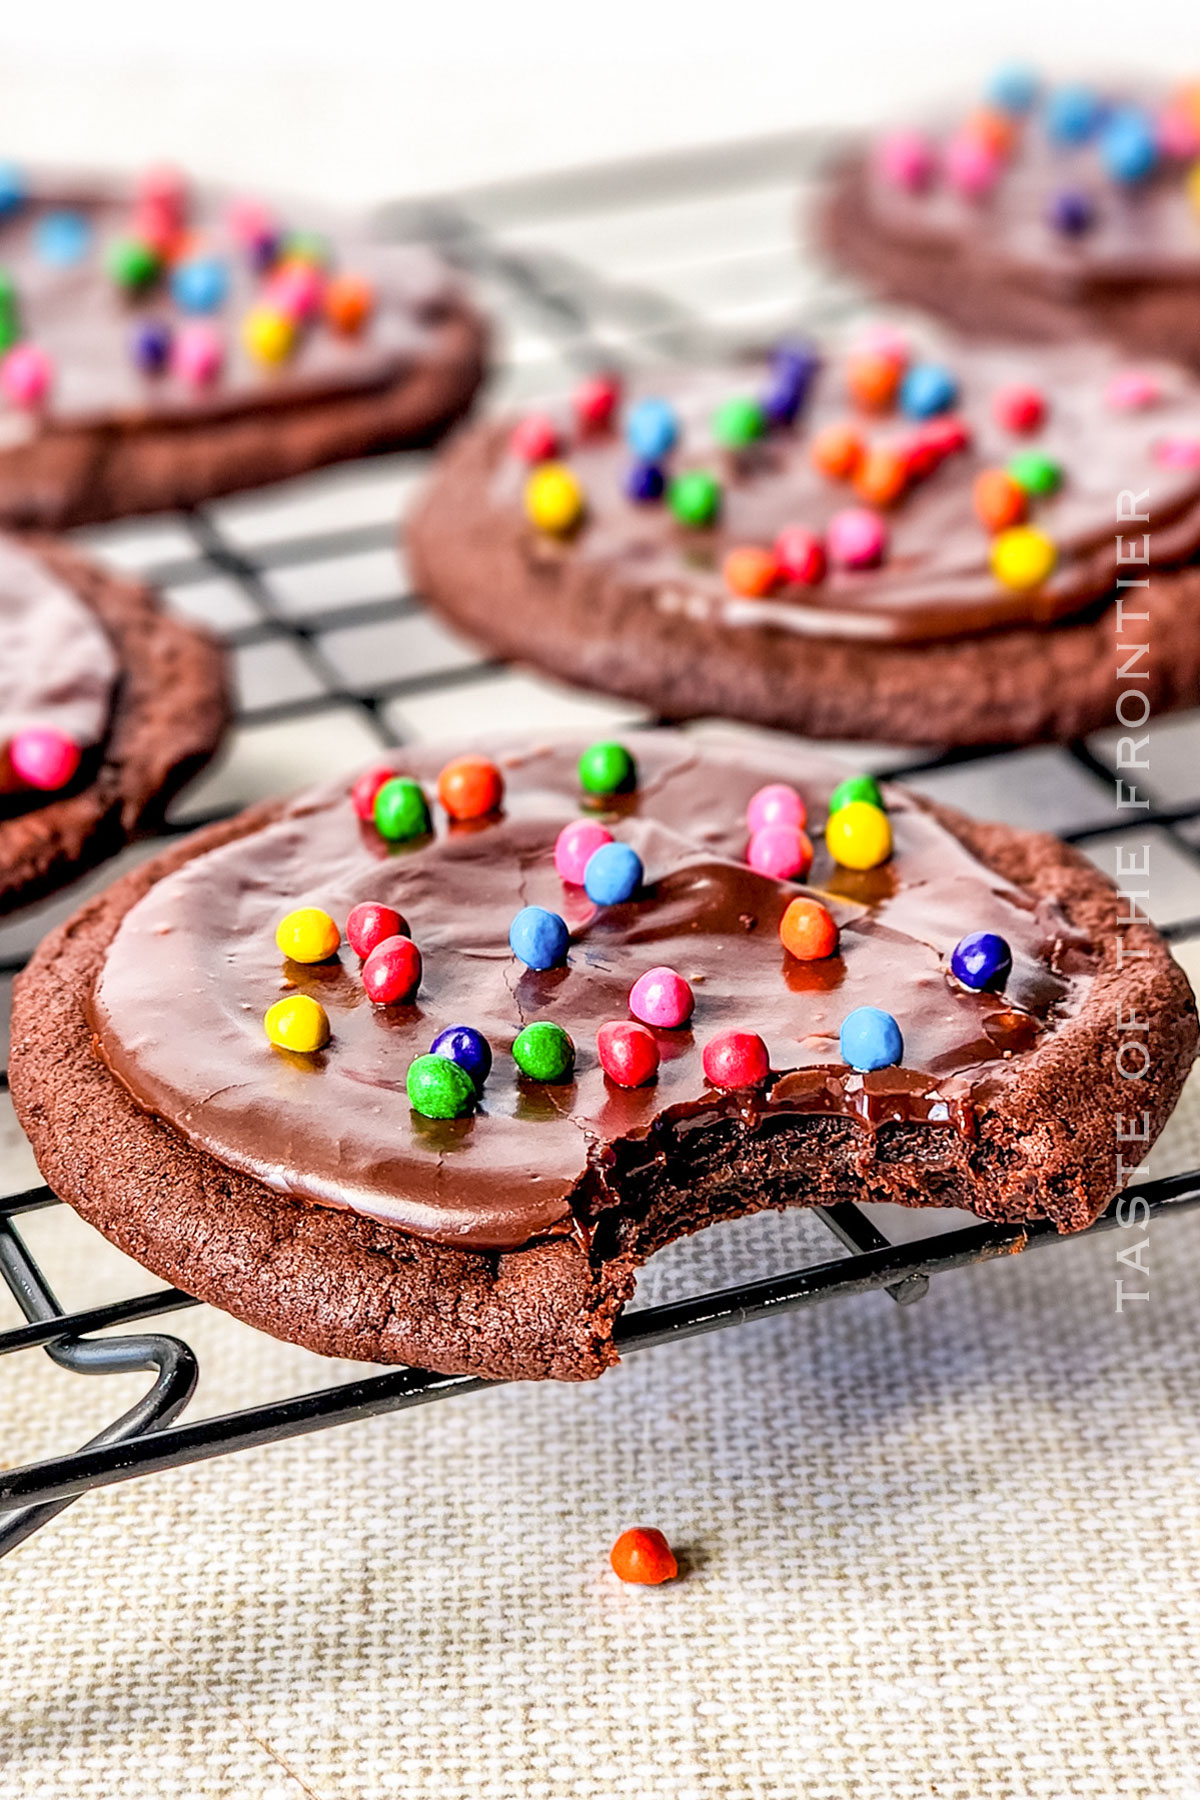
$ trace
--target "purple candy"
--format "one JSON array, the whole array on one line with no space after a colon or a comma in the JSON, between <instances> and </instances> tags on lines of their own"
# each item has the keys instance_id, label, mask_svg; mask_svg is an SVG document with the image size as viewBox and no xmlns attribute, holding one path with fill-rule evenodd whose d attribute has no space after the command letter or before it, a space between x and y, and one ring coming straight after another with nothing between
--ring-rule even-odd
<instances>
[{"instance_id":1,"label":"purple candy","mask_svg":"<svg viewBox=\"0 0 1200 1800\"><path fill-rule=\"evenodd\" d=\"M632 465L626 478L625 489L628 499L638 503L652 503L661 499L666 484L661 468L654 462L635 461Z\"/></svg>"},{"instance_id":2,"label":"purple candy","mask_svg":"<svg viewBox=\"0 0 1200 1800\"><path fill-rule=\"evenodd\" d=\"M165 322L157 320L145 320L136 326L131 339L131 353L135 364L141 372L151 375L160 373L166 366L171 346L171 329Z\"/></svg>"},{"instance_id":3,"label":"purple candy","mask_svg":"<svg viewBox=\"0 0 1200 1800\"><path fill-rule=\"evenodd\" d=\"M258 273L265 273L273 267L278 258L279 248L279 240L278 235L264 230L254 236L249 246L249 258L252 268Z\"/></svg>"},{"instance_id":4,"label":"purple candy","mask_svg":"<svg viewBox=\"0 0 1200 1800\"><path fill-rule=\"evenodd\" d=\"M770 423L777 425L791 424L804 403L813 378L819 366L819 359L812 347L797 343L778 346L771 356L772 380L762 397L763 409Z\"/></svg>"},{"instance_id":5,"label":"purple candy","mask_svg":"<svg viewBox=\"0 0 1200 1800\"><path fill-rule=\"evenodd\" d=\"M1094 222L1094 208L1089 196L1079 191L1067 190L1054 195L1049 207L1047 217L1053 229L1066 236L1078 236L1088 230Z\"/></svg>"}]
</instances>

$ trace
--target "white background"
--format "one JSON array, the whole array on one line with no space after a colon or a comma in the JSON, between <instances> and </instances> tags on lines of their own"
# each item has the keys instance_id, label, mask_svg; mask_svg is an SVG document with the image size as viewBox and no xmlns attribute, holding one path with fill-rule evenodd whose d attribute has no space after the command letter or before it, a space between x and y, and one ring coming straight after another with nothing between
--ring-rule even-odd
<instances>
[{"instance_id":1,"label":"white background","mask_svg":"<svg viewBox=\"0 0 1200 1800\"><path fill-rule=\"evenodd\" d=\"M337 199L374 200L643 151L826 123L867 121L918 100L975 85L995 62L1015 57L1062 70L1200 72L1200 29L1190 0L1004 0L860 0L852 5L708 0L605 0L600 6L573 0L267 0L7 0L0 13L0 149L30 159L91 157L128 166L171 155L194 171Z\"/></svg>"}]
</instances>

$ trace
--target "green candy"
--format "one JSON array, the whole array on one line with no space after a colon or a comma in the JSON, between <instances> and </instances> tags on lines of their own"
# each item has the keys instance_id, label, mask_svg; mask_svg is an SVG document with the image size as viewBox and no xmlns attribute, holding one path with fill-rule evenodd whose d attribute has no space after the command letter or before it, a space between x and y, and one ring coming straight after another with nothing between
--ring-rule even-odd
<instances>
[{"instance_id":1,"label":"green candy","mask_svg":"<svg viewBox=\"0 0 1200 1800\"><path fill-rule=\"evenodd\" d=\"M1007 471L1012 480L1027 493L1034 496L1046 496L1053 493L1059 486L1062 478L1061 465L1044 453L1036 451L1021 452L1010 460Z\"/></svg>"},{"instance_id":2,"label":"green candy","mask_svg":"<svg viewBox=\"0 0 1200 1800\"><path fill-rule=\"evenodd\" d=\"M614 741L603 741L589 746L580 757L578 768L579 781L585 792L598 796L606 796L630 791L636 787L637 773L633 757L623 745Z\"/></svg>"},{"instance_id":3,"label":"green candy","mask_svg":"<svg viewBox=\"0 0 1200 1800\"><path fill-rule=\"evenodd\" d=\"M327 268L332 260L329 242L323 235L311 232L289 232L285 237L281 250L281 260L295 259L317 268Z\"/></svg>"},{"instance_id":4,"label":"green candy","mask_svg":"<svg viewBox=\"0 0 1200 1800\"><path fill-rule=\"evenodd\" d=\"M159 275L160 263L158 255L150 245L136 238L124 238L112 242L106 254L106 266L111 279L122 289L133 292L147 287Z\"/></svg>"},{"instance_id":5,"label":"green candy","mask_svg":"<svg viewBox=\"0 0 1200 1800\"><path fill-rule=\"evenodd\" d=\"M743 396L729 399L716 409L712 422L713 435L722 446L732 450L743 449L764 435L766 424L765 414L760 404L752 398Z\"/></svg>"},{"instance_id":6,"label":"green candy","mask_svg":"<svg viewBox=\"0 0 1200 1800\"><path fill-rule=\"evenodd\" d=\"M575 1051L571 1037L559 1026L546 1020L527 1025L517 1037L512 1048L513 1057L522 1073L533 1080L547 1083L561 1081L569 1075L574 1063Z\"/></svg>"},{"instance_id":7,"label":"green candy","mask_svg":"<svg viewBox=\"0 0 1200 1800\"><path fill-rule=\"evenodd\" d=\"M430 1053L417 1057L409 1067L406 1079L407 1096L413 1109L425 1117L437 1119L450 1119L464 1116L473 1110L477 1102L477 1090L471 1077L464 1067L444 1056Z\"/></svg>"},{"instance_id":8,"label":"green candy","mask_svg":"<svg viewBox=\"0 0 1200 1800\"><path fill-rule=\"evenodd\" d=\"M7 350L16 342L20 334L17 293L16 286L11 276L5 271L0 270L0 351Z\"/></svg>"},{"instance_id":9,"label":"green candy","mask_svg":"<svg viewBox=\"0 0 1200 1800\"><path fill-rule=\"evenodd\" d=\"M693 469L684 472L673 479L668 488L668 505L677 522L690 527L703 527L713 522L719 507L721 494L720 485L716 477L707 470Z\"/></svg>"},{"instance_id":10,"label":"green candy","mask_svg":"<svg viewBox=\"0 0 1200 1800\"><path fill-rule=\"evenodd\" d=\"M830 815L854 802L865 802L884 810L884 802L879 788L873 777L864 774L847 778L836 786L830 798L828 809Z\"/></svg>"},{"instance_id":11,"label":"green candy","mask_svg":"<svg viewBox=\"0 0 1200 1800\"><path fill-rule=\"evenodd\" d=\"M374 822L381 836L390 841L402 841L425 835L431 828L430 814L424 793L417 781L404 777L394 777L383 784L378 791L374 804Z\"/></svg>"}]
</instances>

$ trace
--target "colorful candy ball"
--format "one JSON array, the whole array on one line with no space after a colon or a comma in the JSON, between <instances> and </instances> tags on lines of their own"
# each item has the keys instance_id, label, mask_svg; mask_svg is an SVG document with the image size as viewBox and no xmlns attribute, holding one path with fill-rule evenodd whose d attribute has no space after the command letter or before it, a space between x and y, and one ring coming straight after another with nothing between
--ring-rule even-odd
<instances>
[{"instance_id":1,"label":"colorful candy ball","mask_svg":"<svg viewBox=\"0 0 1200 1800\"><path fill-rule=\"evenodd\" d=\"M848 508L833 515L828 524L826 542L829 559L835 566L851 570L876 567L884 557L887 547L887 527L877 514L862 508Z\"/></svg>"},{"instance_id":2,"label":"colorful candy ball","mask_svg":"<svg viewBox=\"0 0 1200 1800\"><path fill-rule=\"evenodd\" d=\"M1045 123L1047 132L1053 142L1071 145L1084 142L1093 135L1103 115L1103 105L1098 95L1092 89L1079 85L1066 85L1051 91L1046 104Z\"/></svg>"},{"instance_id":3,"label":"colorful candy ball","mask_svg":"<svg viewBox=\"0 0 1200 1800\"><path fill-rule=\"evenodd\" d=\"M765 1080L770 1070L769 1056L765 1042L755 1033L728 1029L714 1036L704 1048L702 1060L705 1079L714 1087L732 1090L757 1086Z\"/></svg>"},{"instance_id":4,"label":"colorful candy ball","mask_svg":"<svg viewBox=\"0 0 1200 1800\"><path fill-rule=\"evenodd\" d=\"M366 959L379 944L390 937L411 935L407 921L398 911L381 903L363 902L353 907L348 915L345 928L345 936L353 951L362 959Z\"/></svg>"},{"instance_id":5,"label":"colorful candy ball","mask_svg":"<svg viewBox=\"0 0 1200 1800\"><path fill-rule=\"evenodd\" d=\"M1057 554L1054 544L1043 532L1029 526L1017 526L1000 533L993 541L990 559L993 573L1004 586L1018 590L1030 589L1040 585L1049 577L1055 566Z\"/></svg>"},{"instance_id":6,"label":"colorful candy ball","mask_svg":"<svg viewBox=\"0 0 1200 1800\"><path fill-rule=\"evenodd\" d=\"M824 960L834 955L838 949L839 933L836 923L827 908L817 900L802 896L790 902L781 920L779 930L780 940L788 954L800 961Z\"/></svg>"},{"instance_id":7,"label":"colorful candy ball","mask_svg":"<svg viewBox=\"0 0 1200 1800\"><path fill-rule=\"evenodd\" d=\"M1047 409L1044 395L1036 388L1021 383L999 389L993 396L992 409L995 420L1002 428L1015 433L1023 433L1035 430L1044 422Z\"/></svg>"},{"instance_id":8,"label":"colorful candy ball","mask_svg":"<svg viewBox=\"0 0 1200 1800\"><path fill-rule=\"evenodd\" d=\"M559 447L558 431L553 421L545 414L532 413L519 420L510 433L509 440L509 452L519 460L534 465L549 461L557 455Z\"/></svg>"},{"instance_id":9,"label":"colorful candy ball","mask_svg":"<svg viewBox=\"0 0 1200 1800\"><path fill-rule=\"evenodd\" d=\"M1159 146L1153 119L1136 107L1123 107L1116 110L1105 123L1100 132L1098 148L1101 162L1111 179L1122 185L1138 184L1152 174L1159 160Z\"/></svg>"},{"instance_id":10,"label":"colorful candy ball","mask_svg":"<svg viewBox=\"0 0 1200 1800\"><path fill-rule=\"evenodd\" d=\"M678 1571L677 1560L662 1532L652 1528L633 1528L622 1533L614 1544L610 1553L610 1565L620 1580L628 1584L645 1585L658 1585L676 1578Z\"/></svg>"},{"instance_id":11,"label":"colorful candy ball","mask_svg":"<svg viewBox=\"0 0 1200 1800\"><path fill-rule=\"evenodd\" d=\"M640 1087L653 1079L657 1073L660 1061L658 1045L653 1033L642 1024L626 1021L612 1021L601 1026L597 1034L597 1051L600 1064L606 1075L619 1086L630 1088Z\"/></svg>"},{"instance_id":12,"label":"colorful candy ball","mask_svg":"<svg viewBox=\"0 0 1200 1800\"><path fill-rule=\"evenodd\" d=\"M1028 508L1028 493L1006 470L989 469L979 472L972 485L972 504L977 517L989 532L998 532L1020 523L1025 519Z\"/></svg>"},{"instance_id":13,"label":"colorful candy ball","mask_svg":"<svg viewBox=\"0 0 1200 1800\"><path fill-rule=\"evenodd\" d=\"M275 941L282 955L297 963L312 964L328 960L336 953L341 941L341 934L335 921L325 910L315 907L303 907L289 912L277 926Z\"/></svg>"},{"instance_id":14,"label":"colorful candy ball","mask_svg":"<svg viewBox=\"0 0 1200 1800\"><path fill-rule=\"evenodd\" d=\"M396 776L395 768L386 766L375 766L365 771L356 779L351 790L351 801L357 817L364 821L373 821L376 796L382 787Z\"/></svg>"},{"instance_id":15,"label":"colorful candy ball","mask_svg":"<svg viewBox=\"0 0 1200 1800\"><path fill-rule=\"evenodd\" d=\"M136 368L144 375L153 376L161 374L168 364L172 341L171 327L164 321L149 319L139 322L132 330L129 341L131 358Z\"/></svg>"},{"instance_id":16,"label":"colorful candy ball","mask_svg":"<svg viewBox=\"0 0 1200 1800\"><path fill-rule=\"evenodd\" d=\"M958 392L957 382L951 371L941 365L930 363L918 363L907 369L900 386L899 403L901 411L910 418L925 419L947 411L955 402Z\"/></svg>"},{"instance_id":17,"label":"colorful candy ball","mask_svg":"<svg viewBox=\"0 0 1200 1800\"><path fill-rule=\"evenodd\" d=\"M936 169L936 154L928 139L911 130L898 130L887 135L878 145L875 158L877 166L884 179L892 185L910 192L918 192L928 185Z\"/></svg>"},{"instance_id":18,"label":"colorful candy ball","mask_svg":"<svg viewBox=\"0 0 1200 1800\"><path fill-rule=\"evenodd\" d=\"M1012 970L1012 953L1007 941L998 934L982 931L967 934L957 944L951 954L950 964L952 973L963 986L975 991L1003 989Z\"/></svg>"},{"instance_id":19,"label":"colorful candy ball","mask_svg":"<svg viewBox=\"0 0 1200 1800\"><path fill-rule=\"evenodd\" d=\"M898 389L902 368L895 358L875 348L859 348L847 358L845 375L847 388L855 404L869 411L883 411L892 405Z\"/></svg>"},{"instance_id":20,"label":"colorful candy ball","mask_svg":"<svg viewBox=\"0 0 1200 1800\"><path fill-rule=\"evenodd\" d=\"M695 529L703 528L713 522L720 508L721 490L719 481L710 471L702 469L689 469L676 476L668 485L667 500L671 513L680 524Z\"/></svg>"},{"instance_id":21,"label":"colorful candy ball","mask_svg":"<svg viewBox=\"0 0 1200 1800\"><path fill-rule=\"evenodd\" d=\"M676 444L679 434L679 422L673 407L663 399L648 397L637 401L627 415L625 422L625 438L635 456L643 461L657 462L669 454Z\"/></svg>"},{"instance_id":22,"label":"colorful candy ball","mask_svg":"<svg viewBox=\"0 0 1200 1800\"><path fill-rule=\"evenodd\" d=\"M224 347L220 337L212 325L197 321L183 325L174 338L171 356L171 370L179 379L194 387L203 387L214 381L221 370L224 358Z\"/></svg>"},{"instance_id":23,"label":"colorful candy ball","mask_svg":"<svg viewBox=\"0 0 1200 1800\"><path fill-rule=\"evenodd\" d=\"M139 238L129 237L116 240L108 247L105 259L108 273L116 286L129 293L135 293L145 288L157 278L161 265L160 256L151 245Z\"/></svg>"},{"instance_id":24,"label":"colorful candy ball","mask_svg":"<svg viewBox=\"0 0 1200 1800\"><path fill-rule=\"evenodd\" d=\"M621 904L633 898L641 887L644 877L644 869L641 858L631 846L615 840L597 848L589 858L584 871L584 889L593 904L607 906Z\"/></svg>"},{"instance_id":25,"label":"colorful candy ball","mask_svg":"<svg viewBox=\"0 0 1200 1800\"><path fill-rule=\"evenodd\" d=\"M859 497L873 506L889 507L902 497L912 476L912 467L909 453L904 448L893 445L881 445L869 449L862 458L853 478L854 489Z\"/></svg>"},{"instance_id":26,"label":"colorful candy ball","mask_svg":"<svg viewBox=\"0 0 1200 1800\"><path fill-rule=\"evenodd\" d=\"M881 790L873 777L865 773L845 778L835 787L829 799L828 812L831 816L854 801L864 802L882 810L884 806Z\"/></svg>"},{"instance_id":27,"label":"colorful candy ball","mask_svg":"<svg viewBox=\"0 0 1200 1800\"><path fill-rule=\"evenodd\" d=\"M0 364L0 387L6 399L20 407L30 409L39 406L47 395L53 381L53 365L47 353L33 343L18 343L8 350Z\"/></svg>"},{"instance_id":28,"label":"colorful candy ball","mask_svg":"<svg viewBox=\"0 0 1200 1800\"><path fill-rule=\"evenodd\" d=\"M590 745L581 755L578 766L578 778L584 791L594 796L603 797L630 792L636 787L637 773L633 756L623 745L614 741L602 741Z\"/></svg>"},{"instance_id":29,"label":"colorful candy ball","mask_svg":"<svg viewBox=\"0 0 1200 1800\"><path fill-rule=\"evenodd\" d=\"M274 1003L264 1015L264 1029L270 1042L281 1049L303 1054L316 1053L329 1041L330 1031L328 1016L321 1004L307 995L292 994Z\"/></svg>"},{"instance_id":30,"label":"colorful candy ball","mask_svg":"<svg viewBox=\"0 0 1200 1800\"><path fill-rule=\"evenodd\" d=\"M549 1083L561 1082L569 1077L574 1064L575 1048L569 1035L561 1026L549 1021L535 1021L522 1029L512 1045L512 1055L522 1074L535 1081Z\"/></svg>"},{"instance_id":31,"label":"colorful candy ball","mask_svg":"<svg viewBox=\"0 0 1200 1800\"><path fill-rule=\"evenodd\" d=\"M273 271L262 292L264 303L300 324L312 318L320 306L324 285L324 278L319 268L310 262L292 259L281 262Z\"/></svg>"},{"instance_id":32,"label":"colorful candy ball","mask_svg":"<svg viewBox=\"0 0 1200 1800\"><path fill-rule=\"evenodd\" d=\"M281 365L291 354L297 341L297 328L294 320L280 310L260 304L249 311L242 323L241 332L243 345L254 360L268 367Z\"/></svg>"},{"instance_id":33,"label":"colorful candy ball","mask_svg":"<svg viewBox=\"0 0 1200 1800\"><path fill-rule=\"evenodd\" d=\"M227 266L219 257L201 256L178 262L171 271L170 290L172 298L182 311L195 314L208 314L218 311L223 305L229 292L229 275Z\"/></svg>"},{"instance_id":34,"label":"colorful candy ball","mask_svg":"<svg viewBox=\"0 0 1200 1800\"><path fill-rule=\"evenodd\" d=\"M525 505L528 516L537 529L552 535L566 536L572 532L582 519L585 508L584 492L577 478L566 465L554 462L540 464L530 475L525 486Z\"/></svg>"},{"instance_id":35,"label":"colorful candy ball","mask_svg":"<svg viewBox=\"0 0 1200 1800\"><path fill-rule=\"evenodd\" d=\"M629 995L629 1007L635 1018L647 1025L675 1030L688 1022L694 1009L694 995L689 983L672 968L659 966L647 971L635 981Z\"/></svg>"},{"instance_id":36,"label":"colorful candy ball","mask_svg":"<svg viewBox=\"0 0 1200 1800\"><path fill-rule=\"evenodd\" d=\"M613 841L612 833L595 821L582 819L573 821L562 828L556 840L554 855L555 867L561 879L572 885L582 887L587 864L594 852Z\"/></svg>"},{"instance_id":37,"label":"colorful candy ball","mask_svg":"<svg viewBox=\"0 0 1200 1800\"><path fill-rule=\"evenodd\" d=\"M374 1005L387 1005L406 1002L416 993L422 977L422 958L417 946L407 935L395 935L379 942L366 958L361 971L364 989Z\"/></svg>"},{"instance_id":38,"label":"colorful candy ball","mask_svg":"<svg viewBox=\"0 0 1200 1800\"><path fill-rule=\"evenodd\" d=\"M1089 230L1095 221L1095 206L1089 195L1077 190L1061 190L1052 196L1046 211L1047 222L1059 235L1070 238L1081 236Z\"/></svg>"},{"instance_id":39,"label":"colorful candy ball","mask_svg":"<svg viewBox=\"0 0 1200 1800\"><path fill-rule=\"evenodd\" d=\"M410 778L393 775L380 786L375 795L372 815L378 833L388 841L407 841L430 832L431 822L427 800L419 783Z\"/></svg>"},{"instance_id":40,"label":"colorful candy ball","mask_svg":"<svg viewBox=\"0 0 1200 1800\"><path fill-rule=\"evenodd\" d=\"M858 871L865 871L879 866L890 857L892 850L892 833L887 814L879 807L864 800L852 800L830 815L826 828L826 843L831 855L839 865Z\"/></svg>"},{"instance_id":41,"label":"colorful candy ball","mask_svg":"<svg viewBox=\"0 0 1200 1800\"><path fill-rule=\"evenodd\" d=\"M766 428L766 420L763 409L758 401L747 396L737 396L726 400L717 409L711 422L714 439L725 448L736 451L746 448L763 436Z\"/></svg>"},{"instance_id":42,"label":"colorful candy ball","mask_svg":"<svg viewBox=\"0 0 1200 1800\"><path fill-rule=\"evenodd\" d=\"M850 424L832 424L822 428L815 433L810 446L810 459L819 472L834 480L848 480L852 477L864 454L864 443L858 431Z\"/></svg>"},{"instance_id":43,"label":"colorful candy ball","mask_svg":"<svg viewBox=\"0 0 1200 1800\"><path fill-rule=\"evenodd\" d=\"M478 1090L469 1072L456 1062L442 1055L429 1053L416 1058L409 1067L406 1077L406 1092L411 1107L422 1116L435 1119L451 1119L465 1116L474 1110L478 1099Z\"/></svg>"},{"instance_id":44,"label":"colorful candy ball","mask_svg":"<svg viewBox=\"0 0 1200 1800\"><path fill-rule=\"evenodd\" d=\"M482 1088L492 1067L492 1051L486 1037L474 1027L458 1024L444 1028L434 1039L430 1047L430 1054L449 1059L465 1070L478 1090Z\"/></svg>"},{"instance_id":45,"label":"colorful candy ball","mask_svg":"<svg viewBox=\"0 0 1200 1800\"><path fill-rule=\"evenodd\" d=\"M1023 65L1009 65L996 70L987 85L986 97L990 105L1014 117L1022 117L1032 109L1038 94L1038 83L1035 74Z\"/></svg>"},{"instance_id":46,"label":"colorful candy ball","mask_svg":"<svg viewBox=\"0 0 1200 1800\"><path fill-rule=\"evenodd\" d=\"M510 926L509 943L514 955L529 968L536 971L548 970L565 962L570 942L568 927L560 915L539 906L531 905L523 908L516 914Z\"/></svg>"},{"instance_id":47,"label":"colorful candy ball","mask_svg":"<svg viewBox=\"0 0 1200 1800\"><path fill-rule=\"evenodd\" d=\"M351 337L361 332L374 309L375 295L372 285L364 278L349 272L331 276L325 287L321 302L324 318L333 330L342 336Z\"/></svg>"},{"instance_id":48,"label":"colorful candy ball","mask_svg":"<svg viewBox=\"0 0 1200 1800\"><path fill-rule=\"evenodd\" d=\"M1136 411L1145 410L1157 404L1162 399L1162 387L1155 376L1136 370L1126 370L1119 373L1111 379L1105 391L1105 399L1108 406L1116 411Z\"/></svg>"},{"instance_id":49,"label":"colorful candy ball","mask_svg":"<svg viewBox=\"0 0 1200 1800\"><path fill-rule=\"evenodd\" d=\"M774 552L755 546L743 546L734 549L726 557L722 571L726 586L732 594L747 598L766 597L778 584L782 572Z\"/></svg>"},{"instance_id":50,"label":"colorful candy ball","mask_svg":"<svg viewBox=\"0 0 1200 1800\"><path fill-rule=\"evenodd\" d=\"M1045 497L1055 492L1062 480L1062 466L1054 459L1043 452L1030 450L1016 455L1009 462L1007 471L1011 478L1028 494L1035 497Z\"/></svg>"},{"instance_id":51,"label":"colorful candy ball","mask_svg":"<svg viewBox=\"0 0 1200 1800\"><path fill-rule=\"evenodd\" d=\"M503 800L504 784L500 770L491 760L480 755L464 755L447 764L439 774L437 788L439 802L452 819L460 822L483 818L498 810Z\"/></svg>"},{"instance_id":52,"label":"colorful candy ball","mask_svg":"<svg viewBox=\"0 0 1200 1800\"><path fill-rule=\"evenodd\" d=\"M790 526L780 532L773 547L775 557L784 580L802 585L815 585L821 581L825 572L825 552L823 543L815 533L799 526Z\"/></svg>"},{"instance_id":53,"label":"colorful candy ball","mask_svg":"<svg viewBox=\"0 0 1200 1800\"><path fill-rule=\"evenodd\" d=\"M775 880L804 880L812 866L813 847L806 833L795 825L779 823L763 826L753 833L747 849L747 862L756 873Z\"/></svg>"},{"instance_id":54,"label":"colorful candy ball","mask_svg":"<svg viewBox=\"0 0 1200 1800\"><path fill-rule=\"evenodd\" d=\"M578 422L584 430L599 431L609 427L621 397L621 379L614 373L602 373L587 377L578 384L572 396L572 405Z\"/></svg>"},{"instance_id":55,"label":"colorful candy ball","mask_svg":"<svg viewBox=\"0 0 1200 1800\"><path fill-rule=\"evenodd\" d=\"M852 1068L864 1072L882 1069L900 1063L903 1056L903 1038L899 1027L892 1014L873 1006L855 1008L844 1020L840 1033L840 1051L843 1059Z\"/></svg>"},{"instance_id":56,"label":"colorful candy ball","mask_svg":"<svg viewBox=\"0 0 1200 1800\"><path fill-rule=\"evenodd\" d=\"M794 787L784 783L770 783L755 791L747 805L746 818L748 830L753 834L768 826L789 825L803 829L807 822L807 808L803 797Z\"/></svg>"},{"instance_id":57,"label":"colorful candy ball","mask_svg":"<svg viewBox=\"0 0 1200 1800\"><path fill-rule=\"evenodd\" d=\"M57 791L67 786L77 772L81 759L81 750L76 742L58 730L48 727L28 727L16 733L8 745L8 760L14 774L25 785L39 791Z\"/></svg>"},{"instance_id":58,"label":"colorful candy ball","mask_svg":"<svg viewBox=\"0 0 1200 1800\"><path fill-rule=\"evenodd\" d=\"M635 461L630 466L625 479L624 490L627 497L636 504L652 504L662 499L666 486L666 479L662 469L658 464L651 462Z\"/></svg>"},{"instance_id":59,"label":"colorful candy ball","mask_svg":"<svg viewBox=\"0 0 1200 1800\"><path fill-rule=\"evenodd\" d=\"M980 199L992 189L1001 171L1001 157L975 130L967 129L954 134L946 145L943 161L946 174L951 186L968 200Z\"/></svg>"}]
</instances>

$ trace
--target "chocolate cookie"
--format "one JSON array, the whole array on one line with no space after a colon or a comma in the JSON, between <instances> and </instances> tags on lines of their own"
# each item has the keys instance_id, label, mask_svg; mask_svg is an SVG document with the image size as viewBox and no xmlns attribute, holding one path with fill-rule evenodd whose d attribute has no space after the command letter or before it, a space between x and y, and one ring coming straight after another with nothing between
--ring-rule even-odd
<instances>
[{"instance_id":1,"label":"chocolate cookie","mask_svg":"<svg viewBox=\"0 0 1200 1800\"><path fill-rule=\"evenodd\" d=\"M158 818L172 795L211 757L228 717L224 653L208 633L166 615L149 589L113 575L49 540L0 538L0 914L43 896L118 850L142 823Z\"/></svg>"},{"instance_id":2,"label":"chocolate cookie","mask_svg":"<svg viewBox=\"0 0 1200 1800\"><path fill-rule=\"evenodd\" d=\"M782 348L769 376L756 366L640 377L620 411L599 422L587 409L596 384L585 387L575 409L473 428L449 449L406 527L406 553L425 596L490 649L577 682L639 699L669 718L719 713L820 737L951 744L1061 740L1112 722L1119 687L1115 601L1118 580L1136 580L1151 616L1144 688L1154 711L1200 701L1200 571L1180 568L1200 546L1200 385L1169 364L1129 371L1098 344L1044 348L952 343L924 353L892 329L876 328L847 349Z\"/></svg>"},{"instance_id":3,"label":"chocolate cookie","mask_svg":"<svg viewBox=\"0 0 1200 1800\"><path fill-rule=\"evenodd\" d=\"M1156 100L1076 86L1044 89L1030 76L1012 70L995 79L982 105L944 129L891 131L841 161L815 219L818 237L835 257L886 298L916 304L967 332L1063 341L1104 334L1133 356L1175 357L1200 370L1200 85Z\"/></svg>"},{"instance_id":4,"label":"chocolate cookie","mask_svg":"<svg viewBox=\"0 0 1200 1800\"><path fill-rule=\"evenodd\" d=\"M426 247L379 243L339 221L318 234L297 232L267 207L190 192L180 178L159 172L127 190L88 179L25 179L0 170L0 522L53 530L143 512L182 507L366 453L433 442L467 409L483 375L486 329L446 264Z\"/></svg>"},{"instance_id":5,"label":"chocolate cookie","mask_svg":"<svg viewBox=\"0 0 1200 1800\"><path fill-rule=\"evenodd\" d=\"M1048 837L977 823L861 777L847 786L808 756L709 752L666 732L591 750L540 745L450 765L428 802L440 758L419 750L349 786L340 782L205 831L119 881L48 938L16 985L10 1077L16 1108L48 1182L99 1229L166 1279L264 1329L326 1353L500 1376L591 1378L616 1360L611 1327L646 1256L679 1235L764 1208L864 1199L971 1208L992 1219L1051 1217L1062 1231L1090 1223L1116 1186L1116 1118L1133 1104L1117 1064L1116 1013L1145 1020L1148 1069L1135 1098L1150 1144L1175 1101L1196 1045L1195 1008L1185 979L1151 925L1118 926L1116 892L1081 856Z\"/></svg>"}]
</instances>

